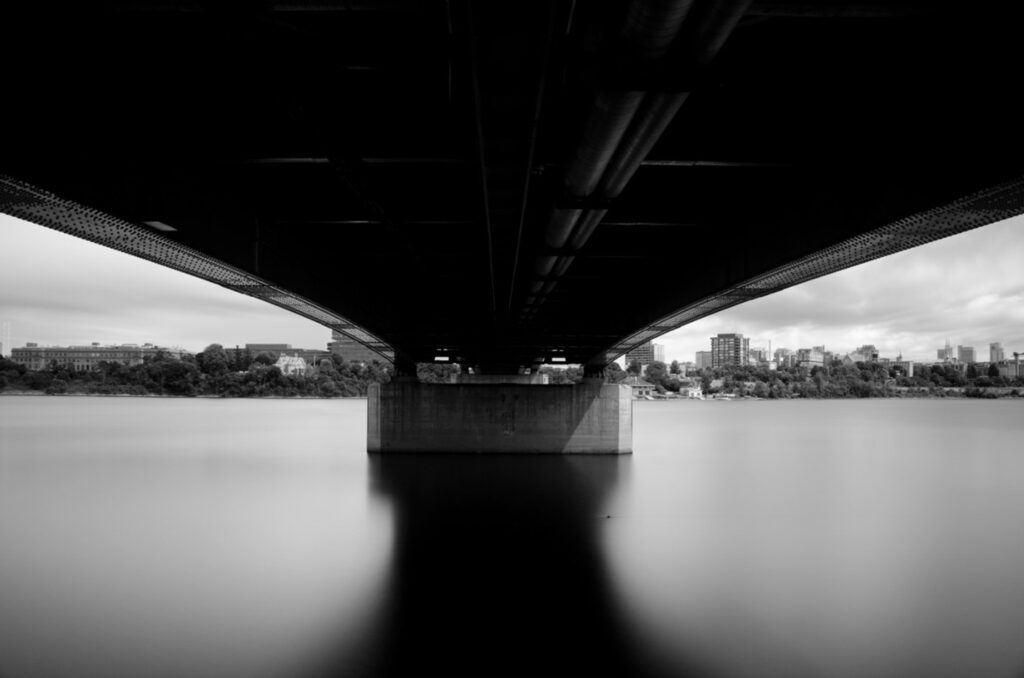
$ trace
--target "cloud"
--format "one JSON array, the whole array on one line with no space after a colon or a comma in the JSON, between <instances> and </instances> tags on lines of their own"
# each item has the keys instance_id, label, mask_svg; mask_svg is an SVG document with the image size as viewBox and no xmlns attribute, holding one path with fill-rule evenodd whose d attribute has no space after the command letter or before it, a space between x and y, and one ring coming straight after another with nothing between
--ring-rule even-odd
<instances>
[{"instance_id":1,"label":"cloud","mask_svg":"<svg viewBox=\"0 0 1024 678\"><path fill-rule=\"evenodd\" d=\"M30 340L45 344L118 343L154 343L200 350L213 341L230 345L261 342L289 343L296 347L325 348L331 331L311 321L263 302L193 277L65 234L0 215L0 319L12 322L12 345L19 346Z\"/></svg>"},{"instance_id":2,"label":"cloud","mask_svg":"<svg viewBox=\"0 0 1024 678\"><path fill-rule=\"evenodd\" d=\"M954 344L975 345L980 358L987 357L987 343L1000 340L1009 352L1024 343L1024 218L1019 217L893 255L743 304L661 337L668 359L693 360L696 351L710 348L709 337L721 332L741 332L752 338L752 345L795 348L822 345L845 352L867 342L878 346L884 355L902 354L920 360L931 359L948 338ZM0 319L11 321L14 346L31 340L50 344L151 342L200 350L212 341L230 345L259 342L289 343L298 347L322 348L329 339L329 331L311 321L205 281L64 234L0 215Z\"/></svg>"},{"instance_id":3,"label":"cloud","mask_svg":"<svg viewBox=\"0 0 1024 678\"><path fill-rule=\"evenodd\" d=\"M932 359L948 337L954 344L975 345L980 357L987 357L987 344L996 340L1008 345L1024 345L1024 236L1024 218L1018 217L880 259L738 306L668 334L657 341L665 344L667 357L692 361L695 351L710 349L709 337L719 332L740 332L752 338L752 345L797 348L823 344L845 352L865 343L875 344L887 355L903 354L921 360Z\"/></svg>"}]
</instances>

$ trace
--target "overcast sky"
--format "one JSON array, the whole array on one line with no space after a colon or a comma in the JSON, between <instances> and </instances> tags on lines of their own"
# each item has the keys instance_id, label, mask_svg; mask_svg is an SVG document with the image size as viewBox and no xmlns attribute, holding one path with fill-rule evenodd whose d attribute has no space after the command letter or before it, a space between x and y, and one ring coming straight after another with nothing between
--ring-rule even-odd
<instances>
[{"instance_id":1,"label":"overcast sky","mask_svg":"<svg viewBox=\"0 0 1024 678\"><path fill-rule=\"evenodd\" d=\"M739 306L661 337L668 360L692 361L696 351L710 349L710 337L720 332L740 332L751 338L751 346L798 348L824 344L829 351L846 352L866 343L876 344L883 356L932 361L944 342L975 346L978 360L988 360L988 344L999 340L1007 351L1024 351L1024 217L1018 217L850 269ZM0 320L9 322L13 347L33 341L45 345L101 343L151 343L197 351L214 342L229 346L251 343L287 343L300 348L325 348L331 331L276 307L143 260L0 214Z\"/></svg>"}]
</instances>

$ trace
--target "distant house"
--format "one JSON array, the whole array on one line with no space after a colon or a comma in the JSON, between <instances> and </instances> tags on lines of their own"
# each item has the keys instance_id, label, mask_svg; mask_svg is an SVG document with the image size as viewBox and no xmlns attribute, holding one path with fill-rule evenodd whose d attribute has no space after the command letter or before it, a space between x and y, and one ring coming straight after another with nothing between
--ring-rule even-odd
<instances>
[{"instance_id":1,"label":"distant house","mask_svg":"<svg viewBox=\"0 0 1024 678\"><path fill-rule=\"evenodd\" d=\"M284 375L304 375L307 371L307 363L303 358L296 356L281 355L275 364Z\"/></svg>"},{"instance_id":2,"label":"distant house","mask_svg":"<svg viewBox=\"0 0 1024 678\"><path fill-rule=\"evenodd\" d=\"M652 397L656 391L655 385L647 380L637 376L631 376L620 383L630 386L632 389L633 398L648 398Z\"/></svg>"},{"instance_id":3,"label":"distant house","mask_svg":"<svg viewBox=\"0 0 1024 678\"><path fill-rule=\"evenodd\" d=\"M704 395L700 380L693 379L695 380L682 380L679 391L679 396L684 398L699 399L703 399Z\"/></svg>"}]
</instances>

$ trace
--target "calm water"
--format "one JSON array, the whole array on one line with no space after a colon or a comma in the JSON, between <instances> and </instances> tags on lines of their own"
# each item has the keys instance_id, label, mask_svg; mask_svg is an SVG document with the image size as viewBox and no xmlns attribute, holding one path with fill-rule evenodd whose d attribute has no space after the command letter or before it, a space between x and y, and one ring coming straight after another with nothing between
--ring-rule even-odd
<instances>
[{"instance_id":1,"label":"calm water","mask_svg":"<svg viewBox=\"0 0 1024 678\"><path fill-rule=\"evenodd\" d=\"M0 397L0 676L236 676L373 675L1024 676L1024 404L1011 402L909 401L636 403L634 456L621 458L368 458L365 454L365 401L327 401Z\"/></svg>"}]
</instances>

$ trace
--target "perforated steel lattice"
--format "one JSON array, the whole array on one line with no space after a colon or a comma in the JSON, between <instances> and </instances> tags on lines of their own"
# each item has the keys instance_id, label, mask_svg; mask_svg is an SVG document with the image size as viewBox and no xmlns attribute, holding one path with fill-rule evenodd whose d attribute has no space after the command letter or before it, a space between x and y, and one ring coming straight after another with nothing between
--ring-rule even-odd
<instances>
[{"instance_id":1,"label":"perforated steel lattice","mask_svg":"<svg viewBox=\"0 0 1024 678\"><path fill-rule=\"evenodd\" d=\"M1024 176L960 199L952 203L905 218L784 265L685 307L624 338L605 351L603 357L606 363L661 335L735 305L774 293L795 285L876 259L1024 213Z\"/></svg>"},{"instance_id":2,"label":"perforated steel lattice","mask_svg":"<svg viewBox=\"0 0 1024 678\"><path fill-rule=\"evenodd\" d=\"M59 197L18 180L0 175L0 212L154 262L215 283L248 296L260 299L303 316L348 336L390 361L394 361L394 350L390 345L353 324L350 320L248 273L160 235L144 227Z\"/></svg>"}]
</instances>

